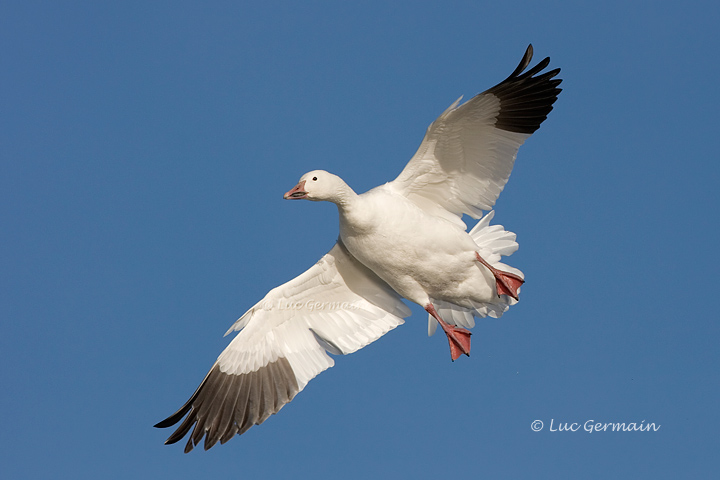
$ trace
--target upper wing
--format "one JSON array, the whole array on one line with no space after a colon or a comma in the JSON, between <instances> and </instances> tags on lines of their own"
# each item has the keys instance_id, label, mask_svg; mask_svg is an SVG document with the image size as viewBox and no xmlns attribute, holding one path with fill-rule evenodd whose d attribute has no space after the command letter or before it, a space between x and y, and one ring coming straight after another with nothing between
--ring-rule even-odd
<instances>
[{"instance_id":1,"label":"upper wing","mask_svg":"<svg viewBox=\"0 0 720 480\"><path fill-rule=\"evenodd\" d=\"M208 449L218 442L224 443L236 434L242 434L253 425L261 423L288 403L313 377L335 364L325 351L335 354L351 353L374 341L403 322L402 318L410 314L410 310L387 284L359 262L338 242L318 263L291 281L272 290L237 321L229 331L241 331L221 354L192 397L177 412L155 426L162 428L174 425L187 414L186 418L165 443L170 444L179 441L195 426L185 448L186 454L205 437L204 449Z\"/></svg>"},{"instance_id":2,"label":"upper wing","mask_svg":"<svg viewBox=\"0 0 720 480\"><path fill-rule=\"evenodd\" d=\"M557 69L535 76L549 64L548 57L526 72L522 73L531 61L533 50L531 44L515 71L504 81L459 106L460 98L455 102L429 126L419 149L401 173L390 185L429 212L457 222L464 213L476 218L483 216L481 210L491 209L509 178L518 149L546 118L561 89L557 88L562 80L553 78L561 71Z\"/></svg>"}]
</instances>

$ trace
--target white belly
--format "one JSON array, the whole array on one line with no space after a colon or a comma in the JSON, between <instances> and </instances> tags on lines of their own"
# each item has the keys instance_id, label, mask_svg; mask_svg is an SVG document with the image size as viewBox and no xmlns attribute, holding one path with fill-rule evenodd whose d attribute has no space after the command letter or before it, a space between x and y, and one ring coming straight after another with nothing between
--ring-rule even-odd
<instances>
[{"instance_id":1,"label":"white belly","mask_svg":"<svg viewBox=\"0 0 720 480\"><path fill-rule=\"evenodd\" d=\"M344 218L341 214L340 233L342 241L353 255L385 281L402 296L423 306L435 299L470 307L470 302L489 302L495 297L494 280L489 271L478 264L475 258L476 246L470 236L460 228L444 220L429 216L410 202L390 212L382 209L365 209L363 218Z\"/></svg>"}]
</instances>

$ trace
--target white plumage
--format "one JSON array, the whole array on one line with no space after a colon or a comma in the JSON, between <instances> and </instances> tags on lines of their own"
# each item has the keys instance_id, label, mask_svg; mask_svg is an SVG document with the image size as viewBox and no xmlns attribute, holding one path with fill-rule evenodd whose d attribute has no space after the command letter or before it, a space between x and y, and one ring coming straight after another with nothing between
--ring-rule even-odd
<instances>
[{"instance_id":1,"label":"white plumage","mask_svg":"<svg viewBox=\"0 0 720 480\"><path fill-rule=\"evenodd\" d=\"M479 218L493 206L510 175L519 146L543 123L559 93L558 69L539 74L550 63L548 58L523 74L532 57L531 45L516 70L504 81L461 105L458 99L430 125L416 154L395 180L358 196L341 178L324 171L314 170L302 176L297 186L285 194L285 198L331 201L337 205L340 218L340 240L320 261L298 277L274 289L248 311L227 332L239 331L186 404L156 427L169 427L185 418L166 443L175 443L192 430L184 451L188 452L205 437L205 449L226 441L277 412L318 374L335 364L329 354L351 354L398 326L410 312L402 298L421 304L429 313L428 333L432 335L439 323L447 335L453 360L470 349L470 333L475 317L500 316L515 302L524 277L520 271L501 262L501 257L511 255L518 247L514 234L497 225L491 226L492 210L468 233L462 215Z\"/></svg>"}]
</instances>

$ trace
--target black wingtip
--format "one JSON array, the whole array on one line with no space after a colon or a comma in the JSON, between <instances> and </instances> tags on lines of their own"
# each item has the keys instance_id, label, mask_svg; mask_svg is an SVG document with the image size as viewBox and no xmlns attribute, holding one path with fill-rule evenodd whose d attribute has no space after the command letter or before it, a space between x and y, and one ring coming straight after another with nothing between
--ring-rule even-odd
<instances>
[{"instance_id":1,"label":"black wingtip","mask_svg":"<svg viewBox=\"0 0 720 480\"><path fill-rule=\"evenodd\" d=\"M170 423L170 418L168 418L164 420L153 425L154 428L166 428L175 424L177 422L174 422Z\"/></svg>"},{"instance_id":2,"label":"black wingtip","mask_svg":"<svg viewBox=\"0 0 720 480\"><path fill-rule=\"evenodd\" d=\"M188 453L200 444L204 436L204 449L208 450L219 442L223 444L236 434L241 434L254 425L260 425L271 415L276 413L298 393L299 388L295 374L289 361L284 357L279 358L252 372L238 374L222 372L216 363L192 396L177 412L155 425L158 429L175 425L184 417L182 422L165 442L166 446L178 442L191 431L183 452Z\"/></svg>"},{"instance_id":3,"label":"black wingtip","mask_svg":"<svg viewBox=\"0 0 720 480\"><path fill-rule=\"evenodd\" d=\"M536 131L552 109L552 106L561 90L558 86L562 80L554 79L560 72L559 68L547 72L541 73L550 63L550 57L545 58L526 71L532 59L534 49L530 43L517 67L505 80L485 92L496 96L500 101L500 110L496 118L495 128L511 132L526 134L531 134Z\"/></svg>"},{"instance_id":4,"label":"black wingtip","mask_svg":"<svg viewBox=\"0 0 720 480\"><path fill-rule=\"evenodd\" d=\"M176 424L189 412L192 407L192 405L211 373L209 372L187 402L183 405L174 413L165 419L154 425L154 428L167 428Z\"/></svg>"},{"instance_id":5,"label":"black wingtip","mask_svg":"<svg viewBox=\"0 0 720 480\"><path fill-rule=\"evenodd\" d=\"M195 393L180 409L165 419L161 421L154 425L154 428L167 428L172 426L176 424L188 413L192 406L192 403L197 395Z\"/></svg>"},{"instance_id":6,"label":"black wingtip","mask_svg":"<svg viewBox=\"0 0 720 480\"><path fill-rule=\"evenodd\" d=\"M530 63L532 59L534 53L532 44L529 44L520 62L516 68L513 72L507 79L513 78L521 74L527 67Z\"/></svg>"},{"instance_id":7,"label":"black wingtip","mask_svg":"<svg viewBox=\"0 0 720 480\"><path fill-rule=\"evenodd\" d=\"M176 424L181 418L185 416L190 407L186 408L182 408L173 414L169 417L159 422L152 427L156 428L167 428L172 426Z\"/></svg>"}]
</instances>

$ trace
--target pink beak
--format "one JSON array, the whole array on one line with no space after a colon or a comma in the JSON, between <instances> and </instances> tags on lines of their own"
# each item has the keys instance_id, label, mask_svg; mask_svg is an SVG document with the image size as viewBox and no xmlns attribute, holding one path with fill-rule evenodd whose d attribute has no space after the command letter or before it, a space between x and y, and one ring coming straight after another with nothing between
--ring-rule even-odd
<instances>
[{"instance_id":1,"label":"pink beak","mask_svg":"<svg viewBox=\"0 0 720 480\"><path fill-rule=\"evenodd\" d=\"M307 199L307 193L304 189L305 181L302 181L296 185L296 186L286 193L284 194L283 199Z\"/></svg>"}]
</instances>

